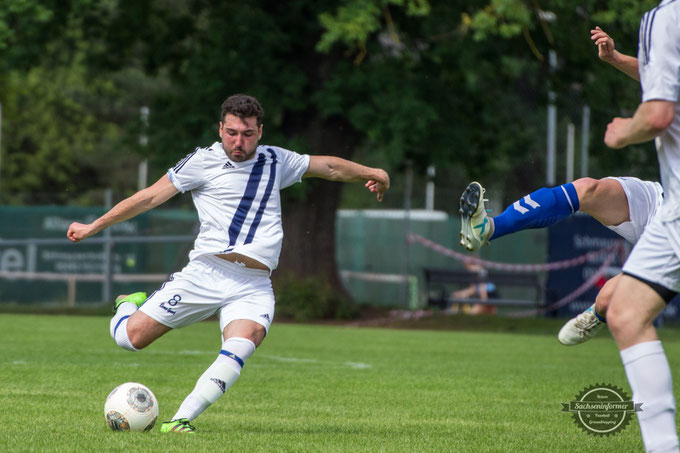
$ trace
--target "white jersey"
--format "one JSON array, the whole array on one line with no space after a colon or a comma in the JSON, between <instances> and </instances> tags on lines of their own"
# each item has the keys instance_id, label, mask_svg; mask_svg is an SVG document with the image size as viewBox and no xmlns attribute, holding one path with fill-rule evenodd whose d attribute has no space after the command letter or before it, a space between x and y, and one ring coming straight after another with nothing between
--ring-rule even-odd
<instances>
[{"instance_id":1,"label":"white jersey","mask_svg":"<svg viewBox=\"0 0 680 453\"><path fill-rule=\"evenodd\" d=\"M659 137L657 150L661 174L661 181L664 188L665 199L660 213L661 219L666 221L680 218L680 19L680 0L663 0L658 6L645 14L641 20L639 42L638 61L641 84L643 93L642 101L662 100L676 102L674 120L668 129Z\"/></svg>"},{"instance_id":2,"label":"white jersey","mask_svg":"<svg viewBox=\"0 0 680 453\"><path fill-rule=\"evenodd\" d=\"M168 170L168 175L177 189L182 192L190 190L200 221L200 231L195 241L194 248L189 255L190 261L205 254L237 253L250 257L266 265L272 270L277 267L283 236L281 216L280 190L300 181L309 165L310 157L274 146L258 146L253 158L243 162L233 162L226 154L220 141L207 148L198 148Z\"/></svg>"}]
</instances>

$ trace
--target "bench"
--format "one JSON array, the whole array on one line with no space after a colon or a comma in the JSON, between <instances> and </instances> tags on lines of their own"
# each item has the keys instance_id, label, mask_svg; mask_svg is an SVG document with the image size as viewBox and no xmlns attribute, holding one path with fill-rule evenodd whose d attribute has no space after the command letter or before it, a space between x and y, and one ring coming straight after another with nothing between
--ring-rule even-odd
<instances>
[{"instance_id":1,"label":"bench","mask_svg":"<svg viewBox=\"0 0 680 453\"><path fill-rule=\"evenodd\" d=\"M445 309L454 304L486 304L499 306L520 307L537 307L542 305L542 299L544 291L539 275L535 273L529 273L506 271L488 271L484 277L480 273L463 270L454 270L438 268L424 268L428 305L435 306ZM471 284L490 282L495 284L501 296L500 298L490 298L486 300L472 298L468 299L450 299L450 293L454 290ZM534 290L534 300L502 298L503 289L508 287L526 287Z\"/></svg>"}]
</instances>

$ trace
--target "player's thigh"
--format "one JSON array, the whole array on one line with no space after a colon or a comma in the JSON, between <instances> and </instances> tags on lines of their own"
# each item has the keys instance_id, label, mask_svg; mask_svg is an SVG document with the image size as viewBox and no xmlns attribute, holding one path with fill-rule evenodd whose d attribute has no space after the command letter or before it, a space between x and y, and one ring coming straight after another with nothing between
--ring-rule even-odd
<instances>
[{"instance_id":1,"label":"player's thigh","mask_svg":"<svg viewBox=\"0 0 680 453\"><path fill-rule=\"evenodd\" d=\"M665 302L657 292L646 283L633 276L623 274L618 281L611 298L611 302L609 307L608 318L614 319L618 319L620 323L633 324L651 324L654 319L665 307Z\"/></svg>"},{"instance_id":2,"label":"player's thigh","mask_svg":"<svg viewBox=\"0 0 680 453\"><path fill-rule=\"evenodd\" d=\"M171 330L171 328L157 321L142 311L139 310L128 318L127 327L127 332L129 340L136 349L141 349L147 346L164 334Z\"/></svg>"},{"instance_id":3,"label":"player's thigh","mask_svg":"<svg viewBox=\"0 0 680 453\"><path fill-rule=\"evenodd\" d=\"M607 312L607 320L610 330L614 336L620 349L624 349L639 343L647 341L653 341L657 339L656 333L652 325L654 319L665 307L665 301L655 290L646 283L629 275L623 275L617 284Z\"/></svg>"},{"instance_id":4,"label":"player's thigh","mask_svg":"<svg viewBox=\"0 0 680 453\"><path fill-rule=\"evenodd\" d=\"M162 324L171 328L180 328L203 320L215 314L223 304L225 299L224 294L230 293L223 288L224 278L205 263L200 260L194 260L179 273L173 274L172 278L151 295L140 308L140 311Z\"/></svg>"},{"instance_id":5,"label":"player's thigh","mask_svg":"<svg viewBox=\"0 0 680 453\"><path fill-rule=\"evenodd\" d=\"M621 184L615 179L606 178L598 180L591 178L582 178L573 182L575 188L579 199L580 210L588 214L606 226L617 225L630 220L628 200L625 192Z\"/></svg>"},{"instance_id":6,"label":"player's thigh","mask_svg":"<svg viewBox=\"0 0 680 453\"><path fill-rule=\"evenodd\" d=\"M191 283L186 284L171 282L175 284L165 286L150 296L139 311L144 313L159 323L171 328L182 328L208 318L218 312L223 300L210 290L211 286L198 286Z\"/></svg>"},{"instance_id":7,"label":"player's thigh","mask_svg":"<svg viewBox=\"0 0 680 453\"><path fill-rule=\"evenodd\" d=\"M643 341L651 341L657 337L651 324L655 317L664 309L666 304L680 291L680 236L680 232L674 231L680 227L677 222L664 222L657 216L645 229L640 239L636 244L623 267L624 275L617 284L607 314L608 324L620 347L624 348Z\"/></svg>"}]
</instances>

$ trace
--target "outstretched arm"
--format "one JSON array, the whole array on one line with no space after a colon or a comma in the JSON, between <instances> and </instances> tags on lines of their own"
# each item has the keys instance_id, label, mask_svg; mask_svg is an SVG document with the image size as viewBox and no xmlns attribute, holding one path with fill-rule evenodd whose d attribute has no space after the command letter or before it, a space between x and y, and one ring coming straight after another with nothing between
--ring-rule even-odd
<instances>
[{"instance_id":1,"label":"outstretched arm","mask_svg":"<svg viewBox=\"0 0 680 453\"><path fill-rule=\"evenodd\" d=\"M675 110L675 103L670 101L660 100L653 100L641 103L632 118L614 118L607 128L604 141L608 147L618 149L633 144L645 142L654 139L668 128L671 124L674 118Z\"/></svg>"},{"instance_id":2,"label":"outstretched arm","mask_svg":"<svg viewBox=\"0 0 680 453\"><path fill-rule=\"evenodd\" d=\"M598 46L598 55L600 59L610 64L635 80L640 81L638 63L637 58L622 54L615 49L615 44L612 38L597 25L591 32L591 38L594 44Z\"/></svg>"},{"instance_id":3,"label":"outstretched arm","mask_svg":"<svg viewBox=\"0 0 680 453\"><path fill-rule=\"evenodd\" d=\"M377 200L382 201L383 195L390 185L389 175L383 169L367 167L357 163L344 159L332 156L310 156L310 163L308 168L302 177L316 177L333 181L352 182L366 181L365 186L372 192L377 193Z\"/></svg>"},{"instance_id":4,"label":"outstretched arm","mask_svg":"<svg viewBox=\"0 0 680 453\"><path fill-rule=\"evenodd\" d=\"M67 237L74 242L80 241L99 232L104 229L110 226L130 219L141 213L151 209L163 203L179 192L172 183L167 175L165 175L151 186L136 193L130 197L120 202L105 214L90 224L83 224L76 222L72 223L69 228L67 233Z\"/></svg>"}]
</instances>

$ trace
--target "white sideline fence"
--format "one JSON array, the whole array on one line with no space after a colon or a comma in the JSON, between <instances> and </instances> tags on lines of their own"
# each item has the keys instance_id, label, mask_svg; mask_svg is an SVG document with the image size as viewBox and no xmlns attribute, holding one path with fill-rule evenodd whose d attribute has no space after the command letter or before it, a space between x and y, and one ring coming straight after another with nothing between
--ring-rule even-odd
<instances>
[{"instance_id":1,"label":"white sideline fence","mask_svg":"<svg viewBox=\"0 0 680 453\"><path fill-rule=\"evenodd\" d=\"M112 299L111 290L113 282L162 282L167 280L169 274L114 274L112 265L113 249L116 244L184 243L192 243L196 237L192 235L145 236L117 236L103 235L103 237L88 238L86 245L102 244L104 272L97 274L82 274L47 272L0 271L0 278L11 279L57 281L64 281L67 285L67 306L74 306L76 297L76 282L102 282L102 303ZM70 245L77 248L80 243L75 244L67 238L44 239L40 238L16 239L0 239L0 247L19 247L24 246L35 250L40 246L56 246Z\"/></svg>"},{"instance_id":2,"label":"white sideline fence","mask_svg":"<svg viewBox=\"0 0 680 453\"><path fill-rule=\"evenodd\" d=\"M414 275L379 273L361 272L357 271L341 270L340 275L345 285L348 286L349 280L353 279L371 282L395 284L406 284L408 289L408 302L410 310L415 310L419 308L418 278Z\"/></svg>"},{"instance_id":3,"label":"white sideline fence","mask_svg":"<svg viewBox=\"0 0 680 453\"><path fill-rule=\"evenodd\" d=\"M67 307L75 307L76 295L76 284L79 282L104 282L109 278L114 282L120 282L124 283L135 282L162 282L168 279L169 274L113 274L109 276L102 274L68 274L48 272L20 272L0 271L0 278L11 280L31 280L54 281L64 281L67 285Z\"/></svg>"}]
</instances>

